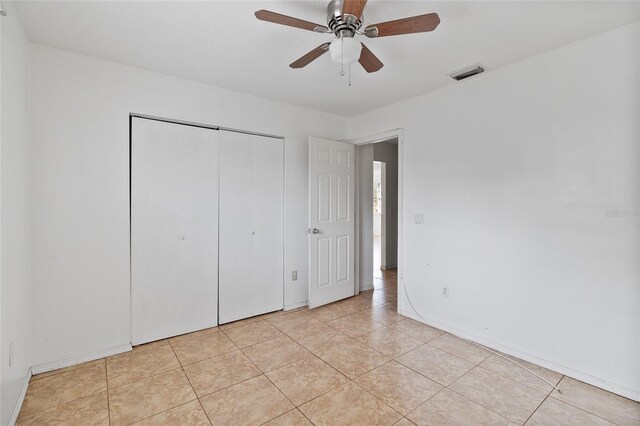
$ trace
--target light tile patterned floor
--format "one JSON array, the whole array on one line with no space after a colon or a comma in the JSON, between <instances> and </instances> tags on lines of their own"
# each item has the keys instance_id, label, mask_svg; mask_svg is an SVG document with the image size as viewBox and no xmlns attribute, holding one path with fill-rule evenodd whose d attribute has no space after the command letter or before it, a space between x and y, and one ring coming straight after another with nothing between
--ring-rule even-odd
<instances>
[{"instance_id":1,"label":"light tile patterned floor","mask_svg":"<svg viewBox=\"0 0 640 426\"><path fill-rule=\"evenodd\" d=\"M375 272L374 290L318 309L274 313L137 347L131 352L36 376L32 380L17 424L24 425L226 425L491 425L640 425L640 404L523 361L531 369L562 389L562 395L543 381L504 359L447 333L401 316L396 312L397 296L395 272Z\"/></svg>"}]
</instances>

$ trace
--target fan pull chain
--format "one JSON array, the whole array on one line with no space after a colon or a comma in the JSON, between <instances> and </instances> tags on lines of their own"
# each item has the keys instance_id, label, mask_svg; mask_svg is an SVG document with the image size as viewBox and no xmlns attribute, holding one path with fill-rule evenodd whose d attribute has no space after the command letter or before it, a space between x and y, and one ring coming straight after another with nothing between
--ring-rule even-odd
<instances>
[{"instance_id":1,"label":"fan pull chain","mask_svg":"<svg viewBox=\"0 0 640 426\"><path fill-rule=\"evenodd\" d=\"M349 74L348 79L349 79L348 84L350 88L351 86L351 64L349 64L348 69Z\"/></svg>"}]
</instances>

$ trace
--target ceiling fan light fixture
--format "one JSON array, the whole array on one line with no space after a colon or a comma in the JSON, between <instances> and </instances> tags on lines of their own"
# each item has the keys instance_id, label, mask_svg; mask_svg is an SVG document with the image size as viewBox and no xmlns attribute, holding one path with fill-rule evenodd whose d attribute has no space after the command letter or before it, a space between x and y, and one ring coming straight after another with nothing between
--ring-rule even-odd
<instances>
[{"instance_id":1,"label":"ceiling fan light fixture","mask_svg":"<svg viewBox=\"0 0 640 426\"><path fill-rule=\"evenodd\" d=\"M362 49L362 44L358 41L351 37L342 37L334 40L330 45L329 49L331 58L334 63L347 65L359 60Z\"/></svg>"}]
</instances>

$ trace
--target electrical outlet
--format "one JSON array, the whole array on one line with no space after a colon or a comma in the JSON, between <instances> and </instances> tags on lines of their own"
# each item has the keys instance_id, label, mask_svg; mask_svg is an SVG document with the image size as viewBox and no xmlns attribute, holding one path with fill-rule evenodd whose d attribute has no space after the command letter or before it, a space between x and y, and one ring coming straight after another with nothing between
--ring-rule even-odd
<instances>
[{"instance_id":1,"label":"electrical outlet","mask_svg":"<svg viewBox=\"0 0 640 426\"><path fill-rule=\"evenodd\" d=\"M291 276L292 281L297 281L298 277L298 274L297 269L296 271L292 271L292 278Z\"/></svg>"},{"instance_id":2,"label":"electrical outlet","mask_svg":"<svg viewBox=\"0 0 640 426\"><path fill-rule=\"evenodd\" d=\"M424 214L422 213L416 213L414 217L414 220L415 224L421 225L424 224Z\"/></svg>"},{"instance_id":3,"label":"electrical outlet","mask_svg":"<svg viewBox=\"0 0 640 426\"><path fill-rule=\"evenodd\" d=\"M13 365L14 357L14 344L15 343L11 342L9 350L9 365L10 367Z\"/></svg>"},{"instance_id":4,"label":"electrical outlet","mask_svg":"<svg viewBox=\"0 0 640 426\"><path fill-rule=\"evenodd\" d=\"M449 297L449 288L445 286L443 288L442 286L441 295L444 297Z\"/></svg>"}]
</instances>

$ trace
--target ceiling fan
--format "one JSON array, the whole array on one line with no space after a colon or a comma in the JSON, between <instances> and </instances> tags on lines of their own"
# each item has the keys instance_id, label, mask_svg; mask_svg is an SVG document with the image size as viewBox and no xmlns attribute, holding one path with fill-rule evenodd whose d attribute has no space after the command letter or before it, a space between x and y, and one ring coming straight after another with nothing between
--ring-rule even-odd
<instances>
[{"instance_id":1,"label":"ceiling fan","mask_svg":"<svg viewBox=\"0 0 640 426\"><path fill-rule=\"evenodd\" d=\"M302 68L329 51L333 62L343 65L348 65L357 60L366 71L370 73L380 70L384 65L365 45L355 39L355 35L364 35L369 38L374 38L433 31L440 22L439 16L435 13L421 15L369 25L360 31L363 24L363 12L368 0L332 0L327 7L327 25L322 25L265 10L256 11L255 16L260 20L293 27L324 34L334 34L336 38L333 42L325 42L289 65L293 68Z\"/></svg>"}]
</instances>

